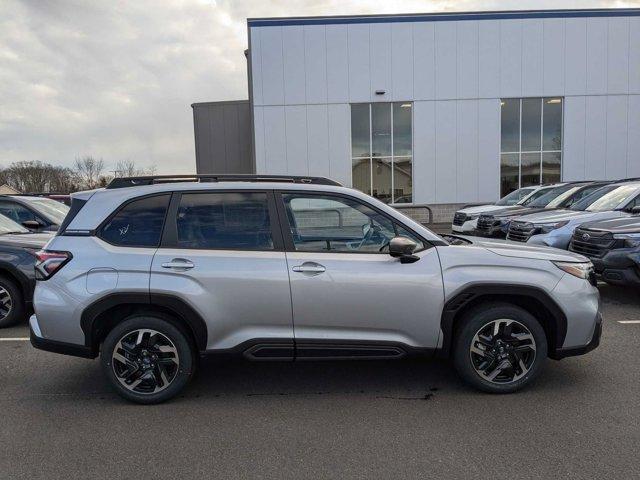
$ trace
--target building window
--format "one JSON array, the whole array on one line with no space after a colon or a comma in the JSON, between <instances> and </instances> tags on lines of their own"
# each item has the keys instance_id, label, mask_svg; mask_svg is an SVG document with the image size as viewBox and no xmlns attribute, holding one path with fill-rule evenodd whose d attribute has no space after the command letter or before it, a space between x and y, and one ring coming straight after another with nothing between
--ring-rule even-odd
<instances>
[{"instance_id":1,"label":"building window","mask_svg":"<svg viewBox=\"0 0 640 480\"><path fill-rule=\"evenodd\" d=\"M563 99L558 97L501 99L501 197L519 188L532 185L561 181Z\"/></svg>"},{"instance_id":2,"label":"building window","mask_svg":"<svg viewBox=\"0 0 640 480\"><path fill-rule=\"evenodd\" d=\"M352 104L351 109L352 157L352 186L386 203L412 203L412 103L406 102L390 103Z\"/></svg>"}]
</instances>

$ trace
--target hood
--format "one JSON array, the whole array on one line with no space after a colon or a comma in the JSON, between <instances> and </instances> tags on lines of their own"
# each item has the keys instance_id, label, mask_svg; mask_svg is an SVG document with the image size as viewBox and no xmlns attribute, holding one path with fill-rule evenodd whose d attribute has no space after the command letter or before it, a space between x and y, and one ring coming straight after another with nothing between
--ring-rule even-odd
<instances>
[{"instance_id":1,"label":"hood","mask_svg":"<svg viewBox=\"0 0 640 480\"><path fill-rule=\"evenodd\" d=\"M500 206L489 204L483 205L468 207L457 211L469 215L486 213L504 208L504 206Z\"/></svg>"},{"instance_id":2,"label":"hood","mask_svg":"<svg viewBox=\"0 0 640 480\"><path fill-rule=\"evenodd\" d=\"M561 209L563 210L545 210L523 215L517 218L518 221L534 223L536 224L541 223L553 223L566 220L571 220L571 219L583 216L589 212Z\"/></svg>"},{"instance_id":3,"label":"hood","mask_svg":"<svg viewBox=\"0 0 640 480\"><path fill-rule=\"evenodd\" d=\"M626 217L593 222L583 225L581 227L591 230L611 232L612 233L617 234L640 233L640 216L636 215Z\"/></svg>"},{"instance_id":4,"label":"hood","mask_svg":"<svg viewBox=\"0 0 640 480\"><path fill-rule=\"evenodd\" d=\"M509 209L491 214L495 217L499 219L510 218L540 212L549 212L551 209L539 208L535 208L519 206L512 207L506 207Z\"/></svg>"},{"instance_id":5,"label":"hood","mask_svg":"<svg viewBox=\"0 0 640 480\"><path fill-rule=\"evenodd\" d=\"M527 258L539 260L561 261L570 262L587 262L589 259L581 255L572 252L544 246L535 246L528 244L519 243L507 241L486 241L474 241L474 245L483 247L495 254L508 257Z\"/></svg>"},{"instance_id":6,"label":"hood","mask_svg":"<svg viewBox=\"0 0 640 480\"><path fill-rule=\"evenodd\" d=\"M22 234L8 234L0 235L0 247L5 246L33 248L41 248L45 246L54 235L50 233L26 233Z\"/></svg>"}]
</instances>

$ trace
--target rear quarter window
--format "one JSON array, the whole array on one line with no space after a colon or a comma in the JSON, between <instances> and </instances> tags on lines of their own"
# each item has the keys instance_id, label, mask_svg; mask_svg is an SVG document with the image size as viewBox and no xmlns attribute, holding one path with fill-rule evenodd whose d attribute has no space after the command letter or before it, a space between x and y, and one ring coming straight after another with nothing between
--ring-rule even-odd
<instances>
[{"instance_id":1,"label":"rear quarter window","mask_svg":"<svg viewBox=\"0 0 640 480\"><path fill-rule=\"evenodd\" d=\"M158 247L160 242L167 209L171 195L165 194L134 200L126 204L104 224L98 233L98 237L109 243L117 246L140 247Z\"/></svg>"}]
</instances>

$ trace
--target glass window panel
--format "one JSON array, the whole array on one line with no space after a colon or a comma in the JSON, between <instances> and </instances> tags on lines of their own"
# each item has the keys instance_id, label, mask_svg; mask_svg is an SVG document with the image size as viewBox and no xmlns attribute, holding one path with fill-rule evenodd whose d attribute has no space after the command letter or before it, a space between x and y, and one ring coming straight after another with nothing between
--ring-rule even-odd
<instances>
[{"instance_id":1,"label":"glass window panel","mask_svg":"<svg viewBox=\"0 0 640 480\"><path fill-rule=\"evenodd\" d=\"M401 157L403 158L394 157L394 203L412 203L412 157Z\"/></svg>"},{"instance_id":2,"label":"glass window panel","mask_svg":"<svg viewBox=\"0 0 640 480\"><path fill-rule=\"evenodd\" d=\"M166 194L144 198L130 202L120 209L116 215L102 228L99 237L114 245L136 247L157 247L160 241L166 211L171 195Z\"/></svg>"},{"instance_id":3,"label":"glass window panel","mask_svg":"<svg viewBox=\"0 0 640 480\"><path fill-rule=\"evenodd\" d=\"M374 158L372 161L372 196L386 203L391 203L392 199L391 159L389 158L382 159Z\"/></svg>"},{"instance_id":4,"label":"glass window panel","mask_svg":"<svg viewBox=\"0 0 640 480\"><path fill-rule=\"evenodd\" d=\"M542 183L550 183L559 182L561 178L561 152L554 152L550 153L542 153Z\"/></svg>"},{"instance_id":5,"label":"glass window panel","mask_svg":"<svg viewBox=\"0 0 640 480\"><path fill-rule=\"evenodd\" d=\"M351 123L352 145L352 157L368 157L370 154L370 135L369 112L369 104L355 104L351 106Z\"/></svg>"},{"instance_id":6,"label":"glass window panel","mask_svg":"<svg viewBox=\"0 0 640 480\"><path fill-rule=\"evenodd\" d=\"M501 154L501 196L504 196L519 188L519 180L518 182L519 174L519 154Z\"/></svg>"},{"instance_id":7,"label":"glass window panel","mask_svg":"<svg viewBox=\"0 0 640 480\"><path fill-rule=\"evenodd\" d=\"M540 153L523 153L521 156L521 186L540 185Z\"/></svg>"},{"instance_id":8,"label":"glass window panel","mask_svg":"<svg viewBox=\"0 0 640 480\"><path fill-rule=\"evenodd\" d=\"M177 215L177 248L198 249L272 250L273 245L266 193L196 193L182 195Z\"/></svg>"},{"instance_id":9,"label":"glass window panel","mask_svg":"<svg viewBox=\"0 0 640 480\"><path fill-rule=\"evenodd\" d=\"M512 152L519 151L519 99L503 99L501 102L501 152Z\"/></svg>"},{"instance_id":10,"label":"glass window panel","mask_svg":"<svg viewBox=\"0 0 640 480\"><path fill-rule=\"evenodd\" d=\"M372 156L382 157L391 155L391 103L377 103L371 105L372 113Z\"/></svg>"},{"instance_id":11,"label":"glass window panel","mask_svg":"<svg viewBox=\"0 0 640 480\"><path fill-rule=\"evenodd\" d=\"M403 156L412 154L412 104L407 102L402 103L393 103L393 150L394 156Z\"/></svg>"},{"instance_id":12,"label":"glass window panel","mask_svg":"<svg viewBox=\"0 0 640 480\"><path fill-rule=\"evenodd\" d=\"M367 194L371 195L371 176L370 159L352 159L352 184L353 188L357 189Z\"/></svg>"},{"instance_id":13,"label":"glass window panel","mask_svg":"<svg viewBox=\"0 0 640 480\"><path fill-rule=\"evenodd\" d=\"M522 116L521 147L522 151L540 151L541 141L541 113L542 107L540 98L528 98L522 100Z\"/></svg>"},{"instance_id":14,"label":"glass window panel","mask_svg":"<svg viewBox=\"0 0 640 480\"><path fill-rule=\"evenodd\" d=\"M543 150L561 150L562 146L562 98L544 98L543 103Z\"/></svg>"}]
</instances>

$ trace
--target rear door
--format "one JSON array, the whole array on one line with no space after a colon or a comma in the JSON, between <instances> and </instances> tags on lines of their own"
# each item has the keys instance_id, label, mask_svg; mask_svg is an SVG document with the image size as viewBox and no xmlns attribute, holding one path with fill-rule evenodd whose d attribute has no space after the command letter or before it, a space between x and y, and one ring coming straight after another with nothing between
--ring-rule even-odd
<instances>
[{"instance_id":1,"label":"rear door","mask_svg":"<svg viewBox=\"0 0 640 480\"><path fill-rule=\"evenodd\" d=\"M352 197L334 194L297 192L282 192L278 197L290 275L297 357L338 356L393 356L393 344L427 349L436 348L439 336L443 297L442 277L437 251L423 239L380 211ZM414 263L403 264L388 254L388 241L395 236L406 236L420 244L416 254L420 259Z\"/></svg>"},{"instance_id":2,"label":"rear door","mask_svg":"<svg viewBox=\"0 0 640 480\"><path fill-rule=\"evenodd\" d=\"M168 214L162 242L152 261L150 288L152 295L162 294L180 297L199 313L206 323L208 332L207 349L225 350L234 349L248 350L256 357L293 358L293 330L289 282L286 260L272 192L259 190L215 191L209 190L174 193Z\"/></svg>"}]
</instances>

